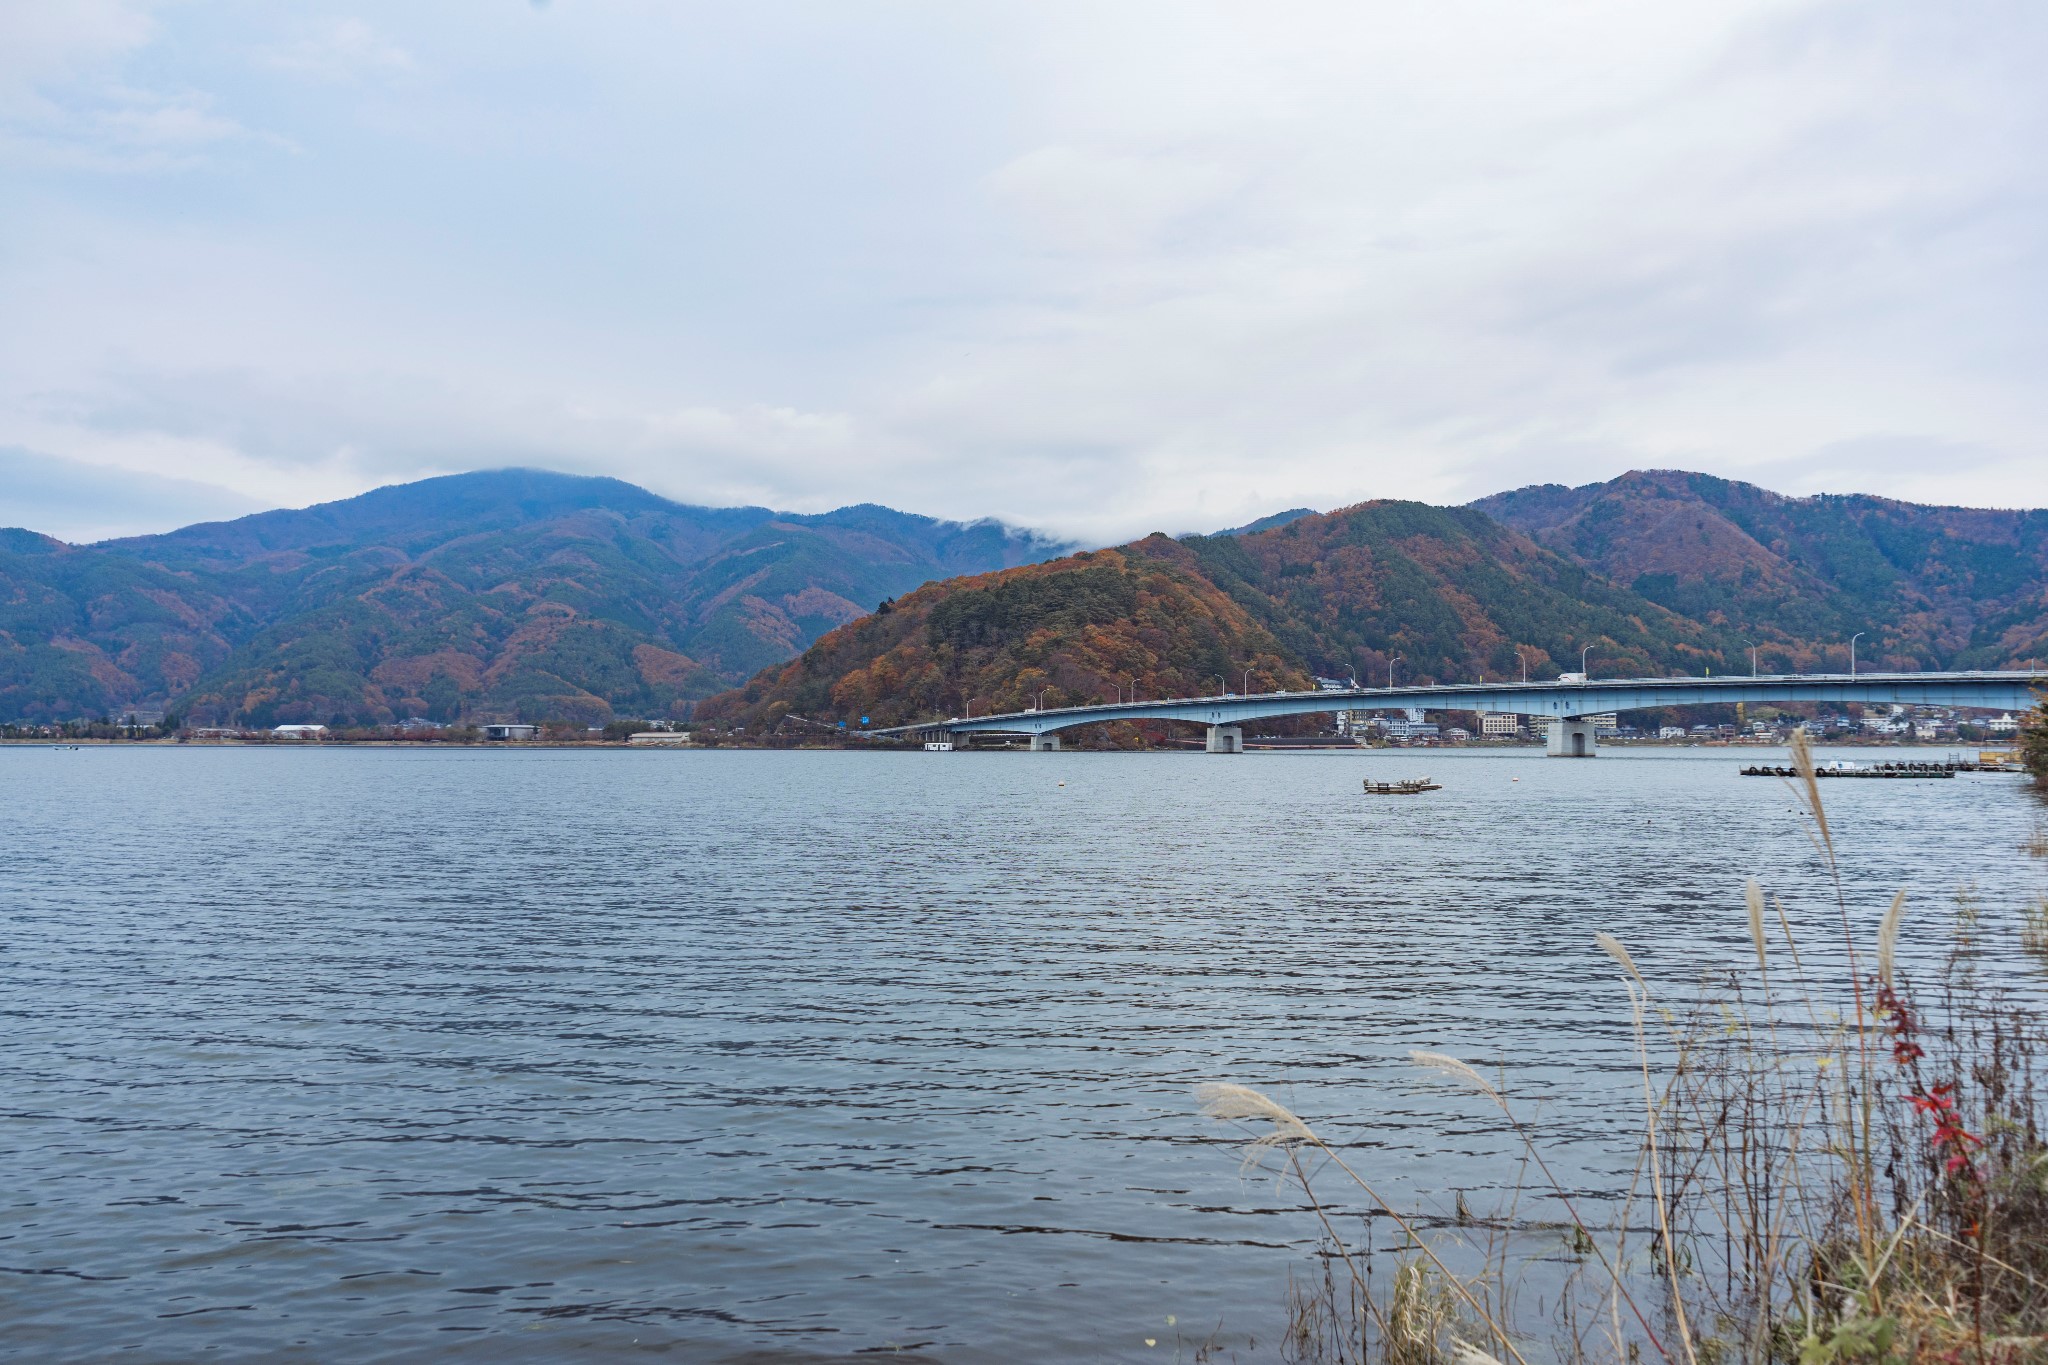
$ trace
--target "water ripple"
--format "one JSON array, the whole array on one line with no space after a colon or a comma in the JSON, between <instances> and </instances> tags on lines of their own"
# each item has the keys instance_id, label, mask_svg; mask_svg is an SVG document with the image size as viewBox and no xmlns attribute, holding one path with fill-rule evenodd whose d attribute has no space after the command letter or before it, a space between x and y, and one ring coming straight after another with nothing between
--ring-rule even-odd
<instances>
[{"instance_id":1,"label":"water ripple","mask_svg":"<svg viewBox=\"0 0 2048 1365\"><path fill-rule=\"evenodd\" d=\"M1429 754L1444 791L1418 802L1362 800L1358 780L1416 770L1416 755L912 755L341 750L0 750L10 837L0 849L0 1120L1 1355L46 1360L252 1358L552 1360L568 1352L685 1348L688 1358L810 1362L894 1350L946 1361L1149 1358L1168 1321L1213 1323L1242 1360L1270 1358L1286 1290L1316 1231L1297 1195L1240 1171L1237 1146L1194 1114L1193 1084L1225 1078L1270 1089L1437 1227L1458 1190L1478 1209L1515 1180L1498 1114L1408 1065L1410 1047L1442 1048L1503 1071L1590 1200L1633 1155L1614 1135L1630 1081L1630 1028L1592 931L1615 931L1665 983L1749 952L1739 888L1752 872L1780 891L1824 958L1832 909L1781 784L1739 779L1727 754L1618 755L1579 765L1519 754ZM1873 925L1897 885L1913 893L1907 957L1940 951L1941 903L1970 881L1993 916L2019 903L2032 808L2010 779L1966 778L1828 792L1855 879L1851 914Z\"/></svg>"}]
</instances>

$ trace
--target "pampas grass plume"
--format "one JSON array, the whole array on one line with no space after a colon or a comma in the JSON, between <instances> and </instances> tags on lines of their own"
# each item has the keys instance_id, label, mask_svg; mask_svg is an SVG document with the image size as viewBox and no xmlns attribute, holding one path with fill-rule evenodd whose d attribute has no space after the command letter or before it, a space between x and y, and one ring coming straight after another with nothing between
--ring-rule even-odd
<instances>
[{"instance_id":1,"label":"pampas grass plume","mask_svg":"<svg viewBox=\"0 0 2048 1365\"><path fill-rule=\"evenodd\" d=\"M1882 923L1879 938L1879 977L1885 988L1889 989L1892 984L1896 943L1906 903L1906 895L1903 889L1897 892Z\"/></svg>"},{"instance_id":2,"label":"pampas grass plume","mask_svg":"<svg viewBox=\"0 0 2048 1365\"><path fill-rule=\"evenodd\" d=\"M1458 1059L1445 1054L1413 1049L1410 1054L1411 1060L1418 1066L1446 1073L1464 1081L1504 1108L1507 1104L1494 1086L1472 1067Z\"/></svg>"},{"instance_id":3,"label":"pampas grass plume","mask_svg":"<svg viewBox=\"0 0 2048 1365\"><path fill-rule=\"evenodd\" d=\"M1818 786L1810 743L1803 729L1795 729L1790 737L1789 746L1794 769L1799 775L1804 785L1807 805L1828 850L1832 853L1832 840Z\"/></svg>"},{"instance_id":4,"label":"pampas grass plume","mask_svg":"<svg viewBox=\"0 0 2048 1365\"><path fill-rule=\"evenodd\" d=\"M1760 885L1754 877L1747 881L1746 896L1749 929L1761 972L1767 972L1766 947L1764 924L1764 895Z\"/></svg>"},{"instance_id":5,"label":"pampas grass plume","mask_svg":"<svg viewBox=\"0 0 2048 1365\"><path fill-rule=\"evenodd\" d=\"M1317 1139L1309 1128L1285 1107L1256 1090L1232 1083L1208 1083L1197 1087L1196 1094L1202 1113L1211 1118L1229 1121L1264 1122L1272 1124L1271 1131L1257 1138L1251 1146L1255 1150L1269 1146L1283 1146L1290 1143L1315 1143Z\"/></svg>"},{"instance_id":6,"label":"pampas grass plume","mask_svg":"<svg viewBox=\"0 0 2048 1365\"><path fill-rule=\"evenodd\" d=\"M1649 989L1645 980L1637 968L1627 948L1613 935L1599 931L1595 936L1595 940L1599 947L1619 964L1647 994Z\"/></svg>"}]
</instances>

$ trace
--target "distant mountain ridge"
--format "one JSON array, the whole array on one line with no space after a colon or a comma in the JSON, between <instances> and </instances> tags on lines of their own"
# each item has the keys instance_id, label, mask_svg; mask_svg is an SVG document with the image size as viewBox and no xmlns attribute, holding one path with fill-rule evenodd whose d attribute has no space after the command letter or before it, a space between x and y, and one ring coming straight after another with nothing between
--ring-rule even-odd
<instances>
[{"instance_id":1,"label":"distant mountain ridge","mask_svg":"<svg viewBox=\"0 0 2048 1365\"><path fill-rule=\"evenodd\" d=\"M1676 614L1598 576L1474 510L1384 501L1291 519L1268 530L1145 540L1018 569L925 585L884 615L862 618L828 634L803 654L702 705L702 717L760 732L800 715L802 725L889 725L964 713L970 702L987 712L1108 700L1131 686L1143 696L1199 695L1218 690L1299 688L1316 675L1382 681L1392 664L1403 682L1454 682L1519 676L1549 677L1578 664L1580 647L1594 644L1604 674L1726 671L1742 656L1735 636Z\"/></svg>"},{"instance_id":2,"label":"distant mountain ridge","mask_svg":"<svg viewBox=\"0 0 2048 1365\"><path fill-rule=\"evenodd\" d=\"M1455 509L1383 500L1320 514L1298 509L1214 535L1159 536L1091 554L990 521L956 524L864 504L815 515L681 505L621 481L511 469L423 480L328 504L77 547L22 529L0 530L0 719L65 719L154 704L205 722L652 718L691 710L758 725L780 706L813 722L924 715L919 709L1203 688L1252 668L1269 686L1314 675L1440 681L1556 676L1588 649L1606 675L1748 669L1842 669L1854 634L1864 665L1911 669L2048 663L2048 512L1928 507L1866 496L1785 497L1751 485L1678 471L1639 471L1586 487L1530 486Z\"/></svg>"},{"instance_id":3,"label":"distant mountain ridge","mask_svg":"<svg viewBox=\"0 0 2048 1365\"><path fill-rule=\"evenodd\" d=\"M514 469L449 476L375 490L353 499L77 547L24 531L0 531L0 717L65 718L139 704L170 705L197 718L255 723L473 716L584 718L666 715L801 650L823 633L928 580L1031 562L1070 547L990 521L957 524L865 504L814 515L679 504L618 480Z\"/></svg>"},{"instance_id":4,"label":"distant mountain ridge","mask_svg":"<svg viewBox=\"0 0 2048 1365\"><path fill-rule=\"evenodd\" d=\"M1750 484L1682 471L1650 470L1576 488L1540 484L1481 499L1470 506L1673 610L1741 632L1785 669L1846 666L1846 641L1862 630L1862 659L1907 668L1979 667L2041 656L2048 647L2048 511L1925 506L1865 495L1787 497Z\"/></svg>"},{"instance_id":5,"label":"distant mountain ridge","mask_svg":"<svg viewBox=\"0 0 2048 1365\"><path fill-rule=\"evenodd\" d=\"M1279 527L1301 518L1316 515L1314 509L1302 507L1282 511L1258 518L1244 525L1213 533L1222 536L1236 536L1250 534Z\"/></svg>"},{"instance_id":6,"label":"distant mountain ridge","mask_svg":"<svg viewBox=\"0 0 2048 1365\"><path fill-rule=\"evenodd\" d=\"M1864 665L1910 669L2048 663L2048 513L1932 508L1868 497L1787 498L1750 485L1679 472L1647 471L1585 488L1529 487L1456 509L1386 500L1206 536L1160 537L1003 573L928 585L897 604L891 619L862 618L828 634L803 655L703 704L703 715L759 731L798 713L806 724L905 723L940 715L1104 700L1130 684L1152 697L1239 686L1248 666L1253 687L1295 686L1309 674L1371 681L1452 682L1554 677L1579 668L1583 650L1602 676L1720 673L1763 669L1846 669L1849 638L1861 630ZM1069 600L1132 603L1123 613L1074 614ZM1167 599L1190 619L1179 624L1156 610ZM998 623L962 634L956 620Z\"/></svg>"}]
</instances>

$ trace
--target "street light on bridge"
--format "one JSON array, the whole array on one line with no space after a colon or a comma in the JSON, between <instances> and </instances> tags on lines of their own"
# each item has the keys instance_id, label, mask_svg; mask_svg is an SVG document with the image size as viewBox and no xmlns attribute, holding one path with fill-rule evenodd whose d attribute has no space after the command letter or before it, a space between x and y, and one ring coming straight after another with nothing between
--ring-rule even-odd
<instances>
[{"instance_id":1,"label":"street light on bridge","mask_svg":"<svg viewBox=\"0 0 2048 1365\"><path fill-rule=\"evenodd\" d=\"M1403 656L1396 655L1389 657L1388 664L1389 676L1388 689L1392 690L1394 686L1394 674L1395 664L1403 659Z\"/></svg>"},{"instance_id":2,"label":"street light on bridge","mask_svg":"<svg viewBox=\"0 0 2048 1365\"><path fill-rule=\"evenodd\" d=\"M1242 690L1243 695L1250 696L1249 680L1253 670L1249 668L1244 670Z\"/></svg>"},{"instance_id":3,"label":"street light on bridge","mask_svg":"<svg viewBox=\"0 0 2048 1365\"><path fill-rule=\"evenodd\" d=\"M1865 632L1859 631L1853 635L1850 642L1851 648L1851 677L1857 676L1857 662L1856 643Z\"/></svg>"},{"instance_id":4,"label":"street light on bridge","mask_svg":"<svg viewBox=\"0 0 2048 1365\"><path fill-rule=\"evenodd\" d=\"M1589 680L1589 675L1587 661L1588 654L1592 646L1588 645L1582 649L1582 666L1580 672L1582 681Z\"/></svg>"},{"instance_id":5,"label":"street light on bridge","mask_svg":"<svg viewBox=\"0 0 2048 1365\"><path fill-rule=\"evenodd\" d=\"M1218 682L1218 696L1221 697L1227 694L1227 682L1223 675L1210 675L1214 680Z\"/></svg>"}]
</instances>

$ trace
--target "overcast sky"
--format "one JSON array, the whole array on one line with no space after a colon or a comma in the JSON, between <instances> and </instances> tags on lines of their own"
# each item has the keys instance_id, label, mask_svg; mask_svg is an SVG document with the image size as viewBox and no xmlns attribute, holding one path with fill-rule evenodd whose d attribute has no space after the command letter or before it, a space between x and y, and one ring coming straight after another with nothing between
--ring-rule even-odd
<instances>
[{"instance_id":1,"label":"overcast sky","mask_svg":"<svg viewBox=\"0 0 2048 1365\"><path fill-rule=\"evenodd\" d=\"M1454 502L1531 482L1585 483L1640 466L1703 469L1794 493L1847 490L1979 505L2047 505L2048 5L1593 0L1213 5L1176 1L689 4L666 0L408 0L366 4L0 0L0 519L78 540L333 498L424 475L517 463L615 475L685 501L817 510L864 499L949 517L994 516L1099 542L1387 496Z\"/></svg>"}]
</instances>

